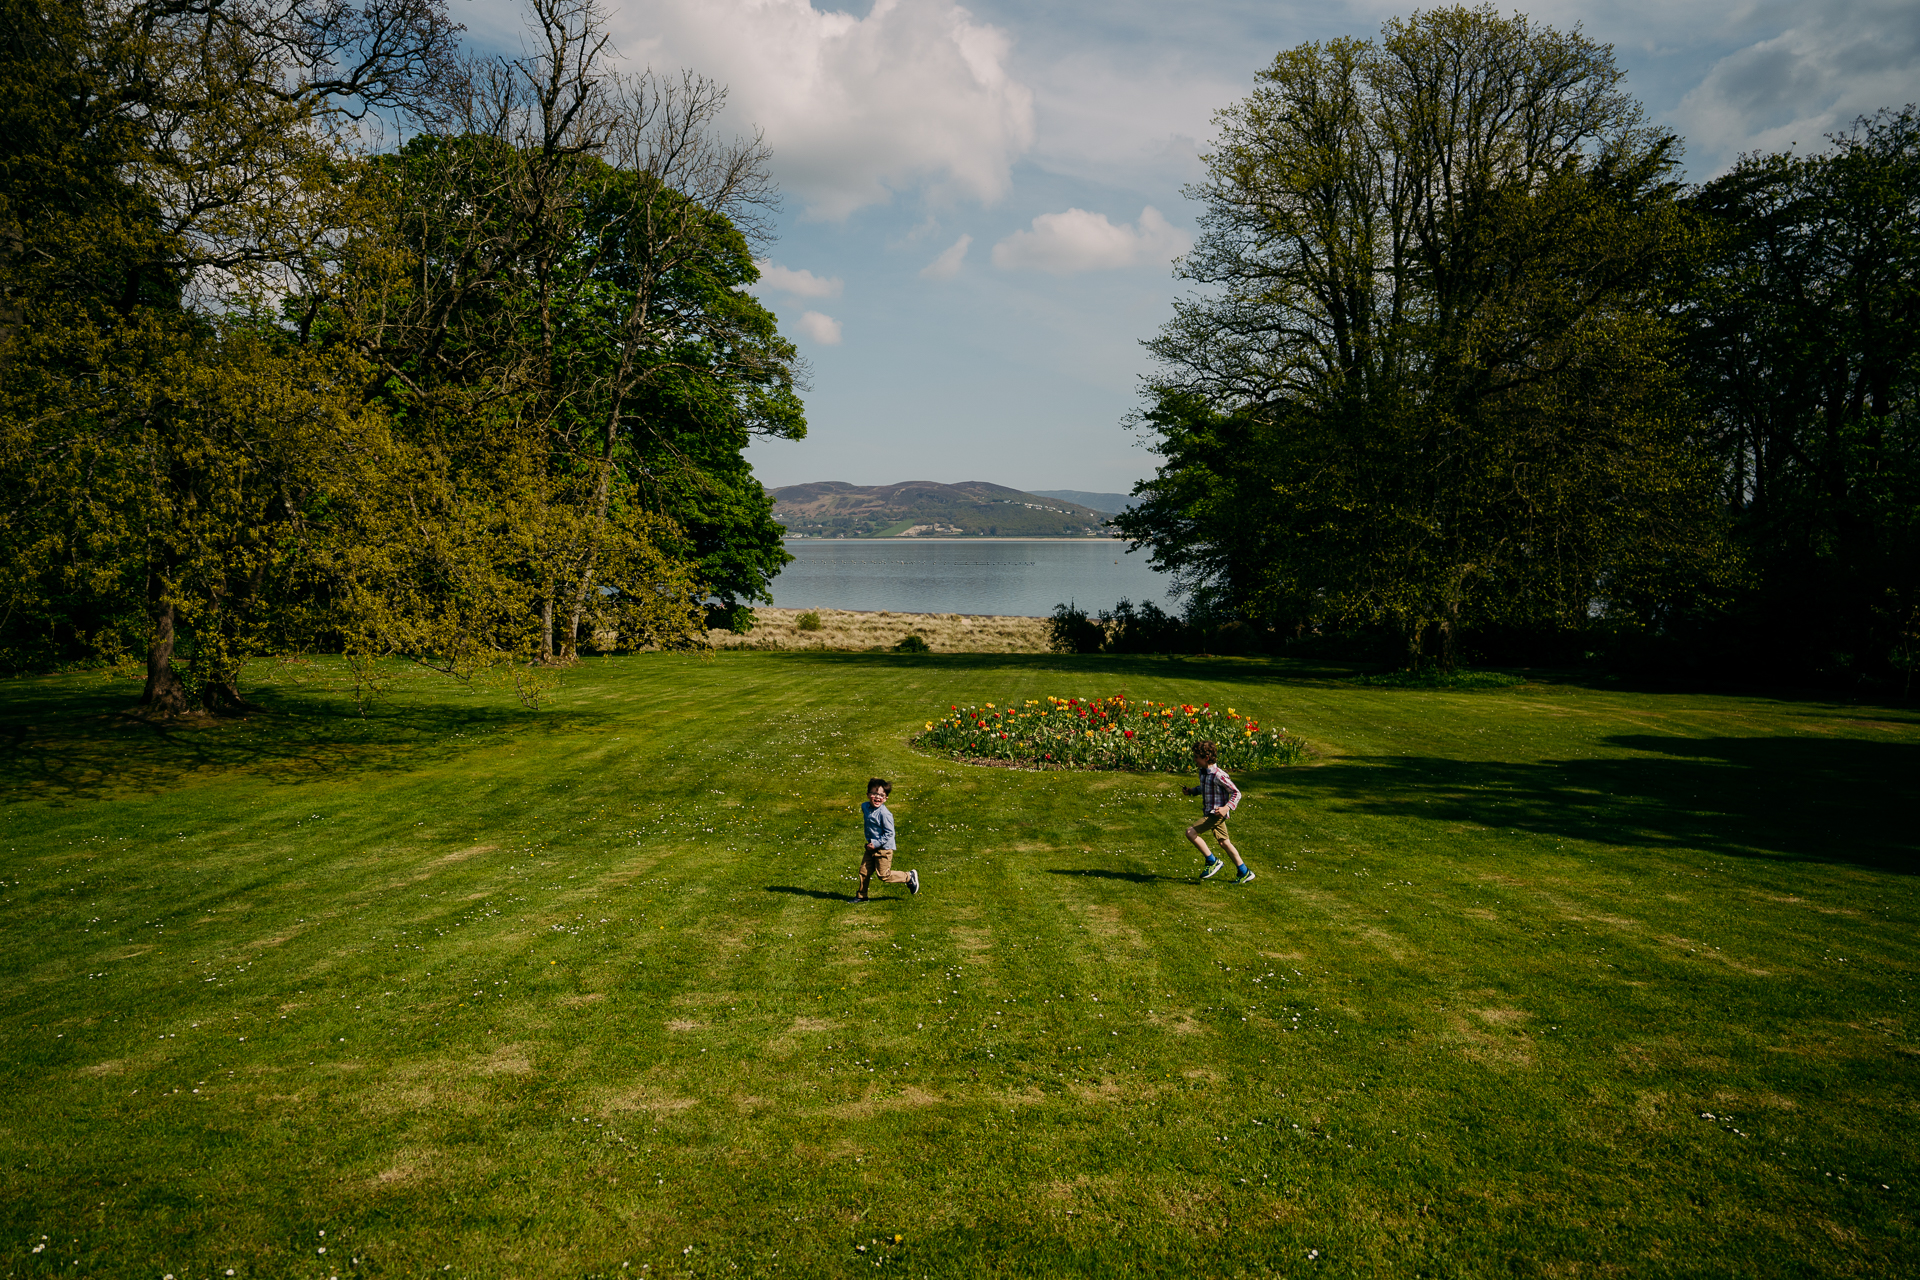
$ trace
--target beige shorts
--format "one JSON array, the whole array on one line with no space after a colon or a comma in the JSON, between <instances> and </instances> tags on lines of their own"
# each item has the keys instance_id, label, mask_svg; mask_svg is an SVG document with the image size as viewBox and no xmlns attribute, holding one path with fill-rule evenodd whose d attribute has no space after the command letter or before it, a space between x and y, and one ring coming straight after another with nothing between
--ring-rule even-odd
<instances>
[{"instance_id":1,"label":"beige shorts","mask_svg":"<svg viewBox=\"0 0 1920 1280\"><path fill-rule=\"evenodd\" d=\"M1192 829L1197 833L1211 833L1217 842L1223 846L1231 842L1225 815L1208 813Z\"/></svg>"}]
</instances>

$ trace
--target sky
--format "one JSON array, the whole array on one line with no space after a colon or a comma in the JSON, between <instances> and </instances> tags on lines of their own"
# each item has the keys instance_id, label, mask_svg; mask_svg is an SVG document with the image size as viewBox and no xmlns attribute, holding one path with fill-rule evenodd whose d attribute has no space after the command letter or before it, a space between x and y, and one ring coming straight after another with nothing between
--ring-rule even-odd
<instances>
[{"instance_id":1,"label":"sky","mask_svg":"<svg viewBox=\"0 0 1920 1280\"><path fill-rule=\"evenodd\" d=\"M1162 0L847 0L604 0L618 56L632 69L695 70L728 88L724 130L765 135L784 202L756 290L810 366L806 440L755 442L747 454L763 484L983 480L1019 488L1124 492L1151 474L1156 459L1125 423L1152 363L1143 348L1185 290L1171 264L1190 244L1198 208L1181 191L1199 176L1215 112L1249 93L1255 72L1285 48L1342 35L1370 37L1411 5L1232 0L1170 6ZM1813 150L1858 116L1920 98L1920 5L1908 0L1736 3L1700 0L1545 0L1524 9L1535 21L1611 44L1649 118L1686 138L1688 176L1704 181L1752 150ZM524 30L514 0L449 0L479 49L517 50Z\"/></svg>"}]
</instances>

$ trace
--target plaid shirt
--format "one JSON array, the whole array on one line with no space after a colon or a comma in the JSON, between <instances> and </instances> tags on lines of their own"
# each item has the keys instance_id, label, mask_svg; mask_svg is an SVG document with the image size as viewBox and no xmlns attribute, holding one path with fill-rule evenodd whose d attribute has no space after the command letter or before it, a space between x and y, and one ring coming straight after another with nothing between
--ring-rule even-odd
<instances>
[{"instance_id":1,"label":"plaid shirt","mask_svg":"<svg viewBox=\"0 0 1920 1280\"><path fill-rule=\"evenodd\" d=\"M1209 764L1200 773L1200 786L1189 790L1190 794L1196 792L1202 796L1204 812L1210 814L1216 809L1224 808L1229 814L1238 805L1241 792L1226 773L1216 764Z\"/></svg>"}]
</instances>

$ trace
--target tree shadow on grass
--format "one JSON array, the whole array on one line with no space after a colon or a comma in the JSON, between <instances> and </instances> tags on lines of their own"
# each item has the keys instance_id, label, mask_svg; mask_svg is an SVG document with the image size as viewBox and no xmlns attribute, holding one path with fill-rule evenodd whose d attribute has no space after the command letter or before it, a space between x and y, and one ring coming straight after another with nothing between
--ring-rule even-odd
<instances>
[{"instance_id":1,"label":"tree shadow on grass","mask_svg":"<svg viewBox=\"0 0 1920 1280\"><path fill-rule=\"evenodd\" d=\"M1161 680L1227 681L1248 686L1302 684L1351 688L1371 694L1489 696L1559 685L1604 692L1656 696L1696 694L1767 698L1776 702L1838 708L1885 708L1889 722L1916 724L1911 705L1889 694L1863 698L1821 689L1746 682L1730 686L1709 679L1631 680L1606 671L1580 667L1497 664L1489 668L1521 674L1528 684L1491 688L1439 689L1352 685L1353 678L1386 671L1379 661L1357 658L1310 657L1295 655L980 653L931 652L920 656L885 650L740 650L800 663L845 668L963 671L1020 670L1055 673L1083 688L1087 682L1135 676Z\"/></svg>"},{"instance_id":2,"label":"tree shadow on grass","mask_svg":"<svg viewBox=\"0 0 1920 1280\"><path fill-rule=\"evenodd\" d=\"M1365 664L1269 657L1232 657L1212 655L1085 655L1013 653L932 653L916 655L885 651L801 650L751 651L795 662L830 667L899 670L983 671L1012 669L1059 673L1065 680L1080 681L1132 676L1157 679L1203 679L1255 683L1335 680L1373 669Z\"/></svg>"},{"instance_id":3,"label":"tree shadow on grass","mask_svg":"<svg viewBox=\"0 0 1920 1280\"><path fill-rule=\"evenodd\" d=\"M816 899L843 903L849 901L850 895L843 892L839 893L789 885L770 885L765 887L764 892L807 897Z\"/></svg>"},{"instance_id":4,"label":"tree shadow on grass","mask_svg":"<svg viewBox=\"0 0 1920 1280\"><path fill-rule=\"evenodd\" d=\"M131 793L159 792L240 771L279 782L331 780L375 770L427 767L525 734L588 733L609 719L594 713L525 710L496 703L377 704L362 715L326 696L270 688L248 691L262 709L253 715L152 722L126 714L133 701L125 687L14 687L0 697L0 791L57 804Z\"/></svg>"},{"instance_id":5,"label":"tree shadow on grass","mask_svg":"<svg viewBox=\"0 0 1920 1280\"><path fill-rule=\"evenodd\" d=\"M1048 874L1066 877L1084 877L1125 882L1133 884L1176 883L1190 884L1195 882L1192 877L1165 876L1153 873L1124 871L1103 869L1047 868Z\"/></svg>"},{"instance_id":6,"label":"tree shadow on grass","mask_svg":"<svg viewBox=\"0 0 1920 1280\"><path fill-rule=\"evenodd\" d=\"M1640 734L1609 737L1605 745L1636 754L1605 758L1508 763L1407 756L1350 757L1321 767L1289 771L1275 780L1276 788L1358 812L1510 830L1620 846L1699 851L1738 857L1852 864L1900 874L1920 873L1920 743L1803 736L1687 738Z\"/></svg>"}]
</instances>

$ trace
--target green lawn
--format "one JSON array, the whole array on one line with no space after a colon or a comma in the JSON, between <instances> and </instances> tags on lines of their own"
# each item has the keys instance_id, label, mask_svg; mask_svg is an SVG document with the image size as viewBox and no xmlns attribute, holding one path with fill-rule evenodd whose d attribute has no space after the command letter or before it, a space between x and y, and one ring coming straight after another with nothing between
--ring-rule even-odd
<instances>
[{"instance_id":1,"label":"green lawn","mask_svg":"<svg viewBox=\"0 0 1920 1280\"><path fill-rule=\"evenodd\" d=\"M540 712L415 676L360 718L324 665L263 665L254 686L271 715L166 733L116 716L136 687L73 676L0 683L0 1038L0 1256L6 1275L237 1277L848 1275L1911 1275L1920 1264L1920 1056L1913 1036L1920 713L1813 701L1618 692L1560 684L1455 692L1354 686L1316 670L1255 661L734 653L590 660ZM905 739L950 702L1112 694L1231 704L1314 745L1313 764L1246 776L1234 833L1260 878L1197 883L1181 777L985 770L913 753ZM919 867L926 891L848 906L868 774L893 777L904 867Z\"/></svg>"}]
</instances>

